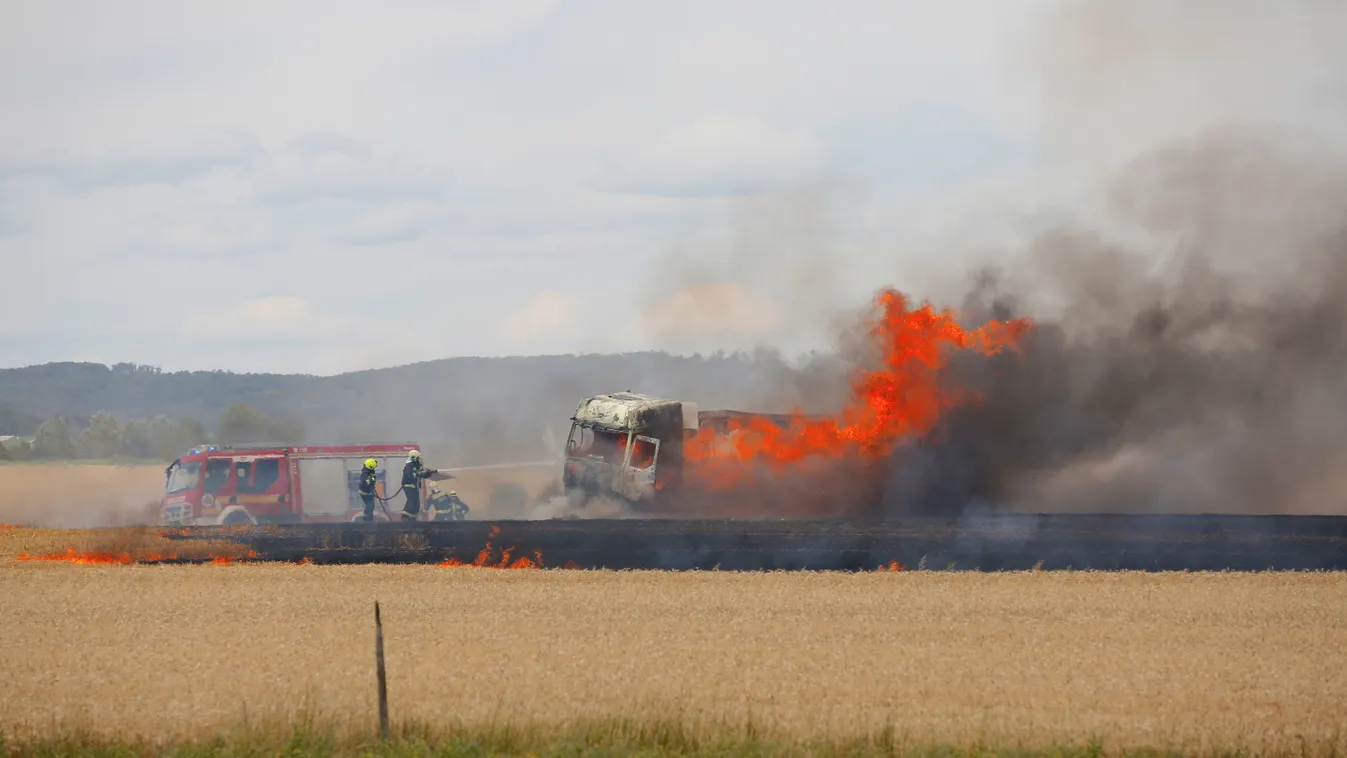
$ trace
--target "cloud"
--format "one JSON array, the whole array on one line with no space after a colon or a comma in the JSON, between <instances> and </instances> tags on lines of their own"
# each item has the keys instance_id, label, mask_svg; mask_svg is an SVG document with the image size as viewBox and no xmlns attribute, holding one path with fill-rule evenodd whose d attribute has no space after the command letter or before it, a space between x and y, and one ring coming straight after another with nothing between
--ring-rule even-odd
<instances>
[{"instance_id":1,"label":"cloud","mask_svg":"<svg viewBox=\"0 0 1347 758\"><path fill-rule=\"evenodd\" d=\"M215 310L193 311L182 318L181 331L189 337L220 340L269 342L274 341L349 337L354 339L371 331L370 326L343 315L320 312L303 299L291 296L274 296L250 300L233 306Z\"/></svg>"},{"instance_id":2,"label":"cloud","mask_svg":"<svg viewBox=\"0 0 1347 758\"><path fill-rule=\"evenodd\" d=\"M807 130L775 128L758 118L728 114L709 114L679 125L663 133L653 144L637 149L629 162L617 170L612 186L618 191L674 195L743 194L809 179L824 169L827 150L823 143Z\"/></svg>"},{"instance_id":3,"label":"cloud","mask_svg":"<svg viewBox=\"0 0 1347 758\"><path fill-rule=\"evenodd\" d=\"M573 326L582 301L576 294L551 290L540 292L520 308L505 315L500 324L500 334L514 343L533 343L539 340L554 336Z\"/></svg>"},{"instance_id":4,"label":"cloud","mask_svg":"<svg viewBox=\"0 0 1347 758\"><path fill-rule=\"evenodd\" d=\"M668 5L540 0L395 0L382 4L200 0L189 13L164 0L131 0L116 7L56 0L14 5L0 30L0 324L0 365L117 354L167 368L354 369L459 354L728 346L733 339L827 347L826 313L887 283L918 290L917 269L953 267L946 236L966 234L1001 243L1034 211L1078 203L1097 164L1131 153L1142 141L1223 119L1268 119L1342 135L1341 13L1329 4L1237 2L1238 14L1208 0L1177 16L1155 0L1113 6L1036 0L958 0L938 5L910 0L855 0L841 14L830 4L691 1ZM678 293L733 286L784 311L784 323L743 334L720 329L691 296L648 310ZM206 303L273 314L257 334L314 334L282 339L224 335ZM726 291L705 296L746 325L757 323ZM368 324L383 332L354 346L345 335ZM404 323L431 331L433 342L401 337ZM787 199L826 184L831 200ZM684 325L661 313L690 308Z\"/></svg>"},{"instance_id":5,"label":"cloud","mask_svg":"<svg viewBox=\"0 0 1347 758\"><path fill-rule=\"evenodd\" d=\"M641 315L638 321L638 329L660 340L675 340L733 335L762 335L780 327L786 322L783 309L775 302L759 297L739 284L702 284L690 287L650 305Z\"/></svg>"}]
</instances>

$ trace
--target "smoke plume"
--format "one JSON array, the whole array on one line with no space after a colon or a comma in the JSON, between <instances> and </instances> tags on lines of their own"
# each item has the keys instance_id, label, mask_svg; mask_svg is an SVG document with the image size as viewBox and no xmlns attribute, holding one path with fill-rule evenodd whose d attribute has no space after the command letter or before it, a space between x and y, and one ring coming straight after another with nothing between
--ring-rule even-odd
<instances>
[{"instance_id":1,"label":"smoke plume","mask_svg":"<svg viewBox=\"0 0 1347 758\"><path fill-rule=\"evenodd\" d=\"M1314 150L1260 133L1220 130L1153 153L1134 163L1113 186L1112 213L1154 241L1150 249L1130 247L1083 228L1061 227L1045 233L1010 266L979 270L962 310L971 321L1047 310L1022 355L953 363L947 379L979 388L984 402L951 414L931 444L903 452L886 499L891 508L941 512L979 502L1031 510L1284 512L1341 511L1347 448L1347 410L1342 402L1347 369L1347 164L1325 147Z\"/></svg>"},{"instance_id":2,"label":"smoke plume","mask_svg":"<svg viewBox=\"0 0 1347 758\"><path fill-rule=\"evenodd\" d=\"M1347 412L1342 401L1347 369L1347 163L1337 149L1347 141L1347 49L1334 40L1347 31L1347 9L1339 4L1138 0L1130 3L1061 3L1036 30L1029 51L1040 100L1042 152L1060 189L1084 197L1089 213L1041 231L1028 246L974 272L962 308L968 322L1029 315L1039 324L1022 355L955 361L945 379L979 388L984 402L952 413L934 436L897 454L881 511L956 513L987 506L1037 511L1347 512Z\"/></svg>"}]
</instances>

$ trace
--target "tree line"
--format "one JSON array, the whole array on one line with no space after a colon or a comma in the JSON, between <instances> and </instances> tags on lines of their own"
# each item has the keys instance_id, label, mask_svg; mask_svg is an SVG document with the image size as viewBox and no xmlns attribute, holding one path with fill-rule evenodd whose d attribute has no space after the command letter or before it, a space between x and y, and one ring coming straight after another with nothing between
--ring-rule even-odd
<instances>
[{"instance_id":1,"label":"tree line","mask_svg":"<svg viewBox=\"0 0 1347 758\"><path fill-rule=\"evenodd\" d=\"M198 445L263 443L296 444L304 442L304 426L292 418L269 416L246 404L234 404L224 409L217 427L212 434L201 421L190 416L172 418L163 415L150 419L119 419L111 413L97 412L82 420L59 416L45 419L38 425L31 441L0 443L0 460L152 460L169 462Z\"/></svg>"}]
</instances>

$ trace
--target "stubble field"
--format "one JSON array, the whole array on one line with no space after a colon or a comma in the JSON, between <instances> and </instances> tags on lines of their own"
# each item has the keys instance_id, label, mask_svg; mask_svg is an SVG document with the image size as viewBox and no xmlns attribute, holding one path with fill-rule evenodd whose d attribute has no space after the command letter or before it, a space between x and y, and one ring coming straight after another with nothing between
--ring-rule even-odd
<instances>
[{"instance_id":1,"label":"stubble field","mask_svg":"<svg viewBox=\"0 0 1347 758\"><path fill-rule=\"evenodd\" d=\"M119 739L204 739L249 725L284 724L302 717L334 734L370 735L375 726L374 601L383 606L391 713L396 729L419 723L431 738L517 727L545 742L585 724L607 724L607 739L666 740L672 727L683 749L701 749L718 739L805 740L832 746L891 732L894 740L863 743L883 750L943 743L1034 747L1099 739L1107 751L1152 746L1199 752L1238 748L1269 754L1340 754L1347 673L1347 579L1339 574L1174 574L1032 573L765 574L537 571L391 566L92 566L22 563L0 557L0 640L0 725L13 745L72 730Z\"/></svg>"}]
</instances>

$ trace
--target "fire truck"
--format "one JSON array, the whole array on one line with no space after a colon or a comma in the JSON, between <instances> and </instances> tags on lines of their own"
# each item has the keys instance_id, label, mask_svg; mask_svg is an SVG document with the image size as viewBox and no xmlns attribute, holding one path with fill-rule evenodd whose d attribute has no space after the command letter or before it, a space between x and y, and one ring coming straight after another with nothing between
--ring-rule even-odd
<instances>
[{"instance_id":1,"label":"fire truck","mask_svg":"<svg viewBox=\"0 0 1347 758\"><path fill-rule=\"evenodd\" d=\"M363 514L364 506L358 495L359 474L367 458L377 460L376 491L381 498L400 489L401 471L409 451L420 448L414 443L288 446L270 445L211 445L194 448L167 467L165 493L161 503L162 523L169 525L244 525L349 522ZM386 520L384 509L376 506L375 520ZM400 500L388 509L392 510L402 507ZM422 503L426 502L424 481Z\"/></svg>"}]
</instances>

